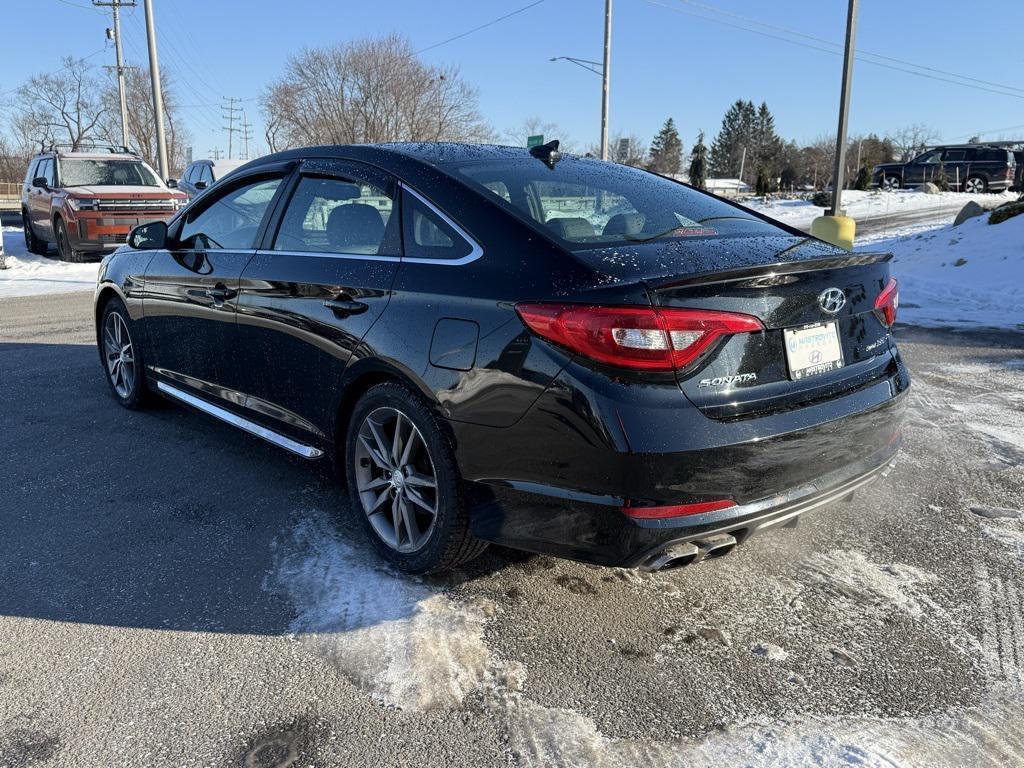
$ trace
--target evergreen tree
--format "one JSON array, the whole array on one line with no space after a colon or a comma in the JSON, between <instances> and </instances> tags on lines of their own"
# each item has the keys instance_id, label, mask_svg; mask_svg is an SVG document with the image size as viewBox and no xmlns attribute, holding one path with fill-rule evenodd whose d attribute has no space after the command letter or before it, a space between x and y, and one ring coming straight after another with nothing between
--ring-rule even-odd
<instances>
[{"instance_id":1,"label":"evergreen tree","mask_svg":"<svg viewBox=\"0 0 1024 768\"><path fill-rule=\"evenodd\" d=\"M727 111L723 119L721 129L711 144L710 167L712 172L718 176L735 178L739 176L745 148L749 156L753 148L752 144L757 112L752 102L737 100ZM753 161L753 157L748 157L748 168Z\"/></svg>"},{"instance_id":2,"label":"evergreen tree","mask_svg":"<svg viewBox=\"0 0 1024 768\"><path fill-rule=\"evenodd\" d=\"M944 163L940 163L931 180L936 185L940 191L949 191L949 183L947 174Z\"/></svg>"},{"instance_id":3,"label":"evergreen tree","mask_svg":"<svg viewBox=\"0 0 1024 768\"><path fill-rule=\"evenodd\" d=\"M854 183L854 189L862 191L868 190L870 186L871 175L866 165L861 165Z\"/></svg>"},{"instance_id":4,"label":"evergreen tree","mask_svg":"<svg viewBox=\"0 0 1024 768\"><path fill-rule=\"evenodd\" d=\"M752 131L752 150L754 167L764 170L769 177L775 178L781 169L783 142L777 134L775 129L774 118L764 101L757 112ZM751 150L748 148L748 163L751 159Z\"/></svg>"},{"instance_id":5,"label":"evergreen tree","mask_svg":"<svg viewBox=\"0 0 1024 768\"><path fill-rule=\"evenodd\" d=\"M706 185L707 171L707 149L704 143L704 132L701 131L698 136L692 152L689 170L689 183L693 186L699 189L705 189Z\"/></svg>"},{"instance_id":6,"label":"evergreen tree","mask_svg":"<svg viewBox=\"0 0 1024 768\"><path fill-rule=\"evenodd\" d=\"M670 116L651 143L650 152L650 159L647 169L656 173L668 175L674 175L679 173L681 168L683 146L673 120Z\"/></svg>"},{"instance_id":7,"label":"evergreen tree","mask_svg":"<svg viewBox=\"0 0 1024 768\"><path fill-rule=\"evenodd\" d=\"M771 190L771 183L766 169L763 166L758 168L756 180L756 186L755 190L757 195L761 196L765 196L769 194Z\"/></svg>"}]
</instances>

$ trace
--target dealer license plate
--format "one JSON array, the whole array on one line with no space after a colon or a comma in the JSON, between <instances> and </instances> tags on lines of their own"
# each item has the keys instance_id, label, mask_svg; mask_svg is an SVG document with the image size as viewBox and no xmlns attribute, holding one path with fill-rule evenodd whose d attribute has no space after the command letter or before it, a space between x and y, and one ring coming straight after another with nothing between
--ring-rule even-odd
<instances>
[{"instance_id":1,"label":"dealer license plate","mask_svg":"<svg viewBox=\"0 0 1024 768\"><path fill-rule=\"evenodd\" d=\"M784 337L788 370L791 379L798 380L836 370L843 366L842 348L840 342L836 322L827 322L784 330Z\"/></svg>"}]
</instances>

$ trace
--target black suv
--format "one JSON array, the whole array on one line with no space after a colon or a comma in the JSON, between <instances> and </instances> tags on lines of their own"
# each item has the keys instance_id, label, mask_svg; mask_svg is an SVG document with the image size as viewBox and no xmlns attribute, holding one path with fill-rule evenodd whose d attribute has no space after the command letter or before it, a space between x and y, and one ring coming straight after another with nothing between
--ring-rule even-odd
<instances>
[{"instance_id":1,"label":"black suv","mask_svg":"<svg viewBox=\"0 0 1024 768\"><path fill-rule=\"evenodd\" d=\"M872 186L889 189L914 186L934 179L939 172L940 167L944 167L950 189L974 193L1005 191L1014 185L1017 163L1013 152L1001 146L972 145L950 145L931 148L907 163L888 163L875 166L873 170Z\"/></svg>"}]
</instances>

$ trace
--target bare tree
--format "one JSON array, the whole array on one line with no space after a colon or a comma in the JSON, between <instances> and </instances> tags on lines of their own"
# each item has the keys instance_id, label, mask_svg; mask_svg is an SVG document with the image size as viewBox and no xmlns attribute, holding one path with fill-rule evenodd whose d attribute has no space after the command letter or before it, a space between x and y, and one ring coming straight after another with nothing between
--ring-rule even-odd
<instances>
[{"instance_id":1,"label":"bare tree","mask_svg":"<svg viewBox=\"0 0 1024 768\"><path fill-rule=\"evenodd\" d=\"M84 60L65 57L59 70L33 76L16 91L14 129L23 144L40 146L47 143L67 142L76 150L86 140L99 138L99 127L107 111L102 96L101 82L95 77L92 67Z\"/></svg>"},{"instance_id":2,"label":"bare tree","mask_svg":"<svg viewBox=\"0 0 1024 768\"><path fill-rule=\"evenodd\" d=\"M543 135L546 142L556 138L560 143L559 148L561 152L573 153L575 149L575 144L567 134L557 123L545 121L540 116L531 116L523 121L519 127L507 131L500 137L502 141L511 146L523 146L526 138L533 135Z\"/></svg>"},{"instance_id":3,"label":"bare tree","mask_svg":"<svg viewBox=\"0 0 1024 768\"><path fill-rule=\"evenodd\" d=\"M345 44L305 50L288 60L283 76L266 89L261 100L266 115L268 144L275 148L321 143L362 143L388 141L478 141L490 138L492 132L479 116L476 90L462 80L456 68L430 66L420 61L406 38L394 35L376 39L365 39Z\"/></svg>"},{"instance_id":4,"label":"bare tree","mask_svg":"<svg viewBox=\"0 0 1024 768\"><path fill-rule=\"evenodd\" d=\"M147 68L131 68L126 71L125 80L129 141L130 146L152 165L157 166L156 128L153 107L150 74ZM187 148L191 137L181 123L177 108L177 97L172 78L167 69L161 69L161 76L165 126L169 163L172 169L182 169L187 163ZM103 100L106 110L98 129L106 141L117 144L121 143L120 110L116 77L112 76L103 92Z\"/></svg>"},{"instance_id":5,"label":"bare tree","mask_svg":"<svg viewBox=\"0 0 1024 768\"><path fill-rule=\"evenodd\" d=\"M634 133L627 134L616 132L609 137L609 161L636 167L644 166L647 160L648 153L647 144ZM600 158L600 145L594 144L588 148L588 154Z\"/></svg>"},{"instance_id":6,"label":"bare tree","mask_svg":"<svg viewBox=\"0 0 1024 768\"><path fill-rule=\"evenodd\" d=\"M0 133L0 182L19 182L23 180L28 163L31 157L31 147L17 146L7 137Z\"/></svg>"},{"instance_id":7,"label":"bare tree","mask_svg":"<svg viewBox=\"0 0 1024 768\"><path fill-rule=\"evenodd\" d=\"M900 160L905 162L917 155L926 147L938 141L938 136L933 129L922 123L917 123L899 129L886 137L892 144Z\"/></svg>"}]
</instances>

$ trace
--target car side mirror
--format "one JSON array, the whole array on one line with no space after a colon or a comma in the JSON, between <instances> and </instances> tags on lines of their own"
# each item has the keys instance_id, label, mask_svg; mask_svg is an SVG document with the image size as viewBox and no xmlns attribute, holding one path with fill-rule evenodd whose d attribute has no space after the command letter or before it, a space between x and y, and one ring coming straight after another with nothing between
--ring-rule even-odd
<instances>
[{"instance_id":1,"label":"car side mirror","mask_svg":"<svg viewBox=\"0 0 1024 768\"><path fill-rule=\"evenodd\" d=\"M36 188L47 189L48 187L48 182L46 177L42 176L36 176L32 182L32 186Z\"/></svg>"},{"instance_id":2,"label":"car side mirror","mask_svg":"<svg viewBox=\"0 0 1024 768\"><path fill-rule=\"evenodd\" d=\"M175 189L178 187L178 179L171 178L166 181L168 188Z\"/></svg>"},{"instance_id":3,"label":"car side mirror","mask_svg":"<svg viewBox=\"0 0 1024 768\"><path fill-rule=\"evenodd\" d=\"M206 181L199 180L201 181L195 181L194 186L198 189L203 189L207 188L208 185Z\"/></svg>"},{"instance_id":4,"label":"car side mirror","mask_svg":"<svg viewBox=\"0 0 1024 768\"><path fill-rule=\"evenodd\" d=\"M161 249L166 248L168 237L168 228L165 221L154 221L135 227L128 236L127 243L132 249L141 250Z\"/></svg>"}]
</instances>

